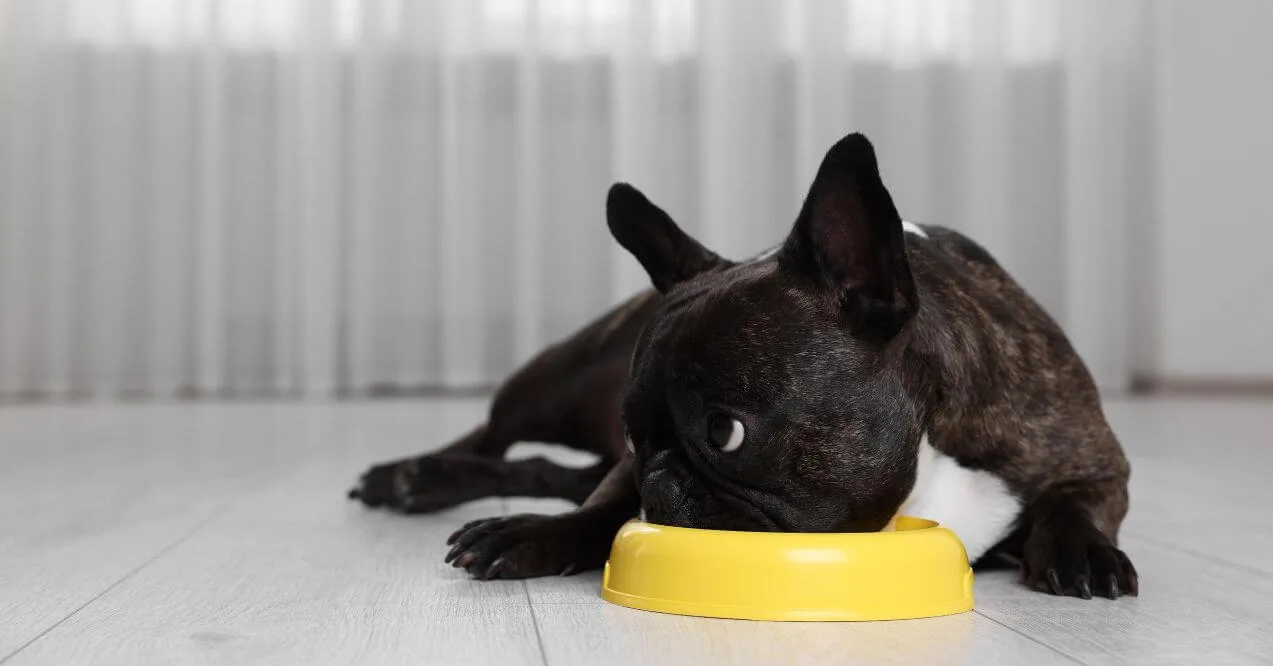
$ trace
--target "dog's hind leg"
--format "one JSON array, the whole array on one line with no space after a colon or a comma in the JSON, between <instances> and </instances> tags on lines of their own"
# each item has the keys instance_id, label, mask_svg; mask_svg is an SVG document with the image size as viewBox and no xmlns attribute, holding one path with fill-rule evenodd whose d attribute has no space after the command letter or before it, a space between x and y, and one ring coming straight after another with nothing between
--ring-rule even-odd
<instances>
[{"instance_id":1,"label":"dog's hind leg","mask_svg":"<svg viewBox=\"0 0 1273 666\"><path fill-rule=\"evenodd\" d=\"M377 466L365 473L358 486L348 494L371 507L381 506L406 513L428 513L455 506L471 500L494 496L553 497L582 503L608 470L609 463L599 463L583 468L566 467L541 457L512 461L492 457L458 453L435 453Z\"/></svg>"},{"instance_id":2,"label":"dog's hind leg","mask_svg":"<svg viewBox=\"0 0 1273 666\"><path fill-rule=\"evenodd\" d=\"M414 513L435 511L487 496L561 497L579 503L585 499L624 452L620 410L628 362L639 331L657 305L657 297L649 291L624 303L565 341L547 349L510 377L495 395L487 422L438 451L375 465L365 472L348 496L365 504ZM539 442L559 444L598 455L599 463L587 468L563 467L542 458L507 462L503 456L515 442Z\"/></svg>"}]
</instances>

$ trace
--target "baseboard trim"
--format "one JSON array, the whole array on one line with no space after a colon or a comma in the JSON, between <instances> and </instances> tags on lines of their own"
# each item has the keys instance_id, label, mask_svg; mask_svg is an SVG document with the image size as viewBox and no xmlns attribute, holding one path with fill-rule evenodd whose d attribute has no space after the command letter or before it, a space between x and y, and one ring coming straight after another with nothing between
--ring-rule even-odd
<instances>
[{"instance_id":1,"label":"baseboard trim","mask_svg":"<svg viewBox=\"0 0 1273 666\"><path fill-rule=\"evenodd\" d=\"M1273 378L1183 377L1138 377L1133 379L1131 389L1133 393L1145 395L1214 396L1248 396L1273 397Z\"/></svg>"}]
</instances>

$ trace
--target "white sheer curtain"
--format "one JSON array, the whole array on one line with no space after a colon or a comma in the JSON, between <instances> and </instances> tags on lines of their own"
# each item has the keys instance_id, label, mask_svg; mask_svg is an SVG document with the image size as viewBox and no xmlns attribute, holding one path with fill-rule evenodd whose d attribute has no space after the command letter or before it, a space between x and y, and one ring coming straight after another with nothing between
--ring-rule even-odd
<instances>
[{"instance_id":1,"label":"white sheer curtain","mask_svg":"<svg viewBox=\"0 0 1273 666\"><path fill-rule=\"evenodd\" d=\"M1147 3L1086 0L765 0L0 0L0 397L368 392L380 387L460 387L495 383L519 362L645 284L639 268L610 241L603 223L603 194L614 179L631 180L714 248L738 257L774 244L786 232L823 150L846 131L864 131L877 143L886 177L906 218L961 228L986 244L1065 325L1105 386L1127 381L1127 232L1145 205L1149 114L1144 58Z\"/></svg>"}]
</instances>

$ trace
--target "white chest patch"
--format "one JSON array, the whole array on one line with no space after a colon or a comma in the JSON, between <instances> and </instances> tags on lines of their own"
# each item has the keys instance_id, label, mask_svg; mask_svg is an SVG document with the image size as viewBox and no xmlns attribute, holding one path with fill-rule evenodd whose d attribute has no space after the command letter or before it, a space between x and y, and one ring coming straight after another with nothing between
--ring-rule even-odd
<instances>
[{"instance_id":1,"label":"white chest patch","mask_svg":"<svg viewBox=\"0 0 1273 666\"><path fill-rule=\"evenodd\" d=\"M930 237L928 235L918 224L903 220L902 225L905 232L912 233L926 239Z\"/></svg>"},{"instance_id":2,"label":"white chest patch","mask_svg":"<svg viewBox=\"0 0 1273 666\"><path fill-rule=\"evenodd\" d=\"M898 514L920 517L936 521L955 532L964 544L970 561L974 561L1008 535L1022 507L1021 501L1012 494L1003 480L987 472L963 468L954 459L939 452L932 447L926 435L920 441L917 478L914 488L899 510Z\"/></svg>"}]
</instances>

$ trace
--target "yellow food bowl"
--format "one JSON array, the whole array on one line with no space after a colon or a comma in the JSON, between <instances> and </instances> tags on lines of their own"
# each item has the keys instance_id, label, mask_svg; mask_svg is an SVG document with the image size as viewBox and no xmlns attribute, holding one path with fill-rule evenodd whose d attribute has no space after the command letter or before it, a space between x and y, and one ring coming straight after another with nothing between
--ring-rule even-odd
<instances>
[{"instance_id":1,"label":"yellow food bowl","mask_svg":"<svg viewBox=\"0 0 1273 666\"><path fill-rule=\"evenodd\" d=\"M773 621L845 621L888 620L943 616L972 610L973 575L963 545L954 533L932 521L913 517L898 517L893 530L873 533L788 533L700 530L665 526L631 520L619 530L603 573L602 597L609 602L636 609L683 615Z\"/></svg>"}]
</instances>

